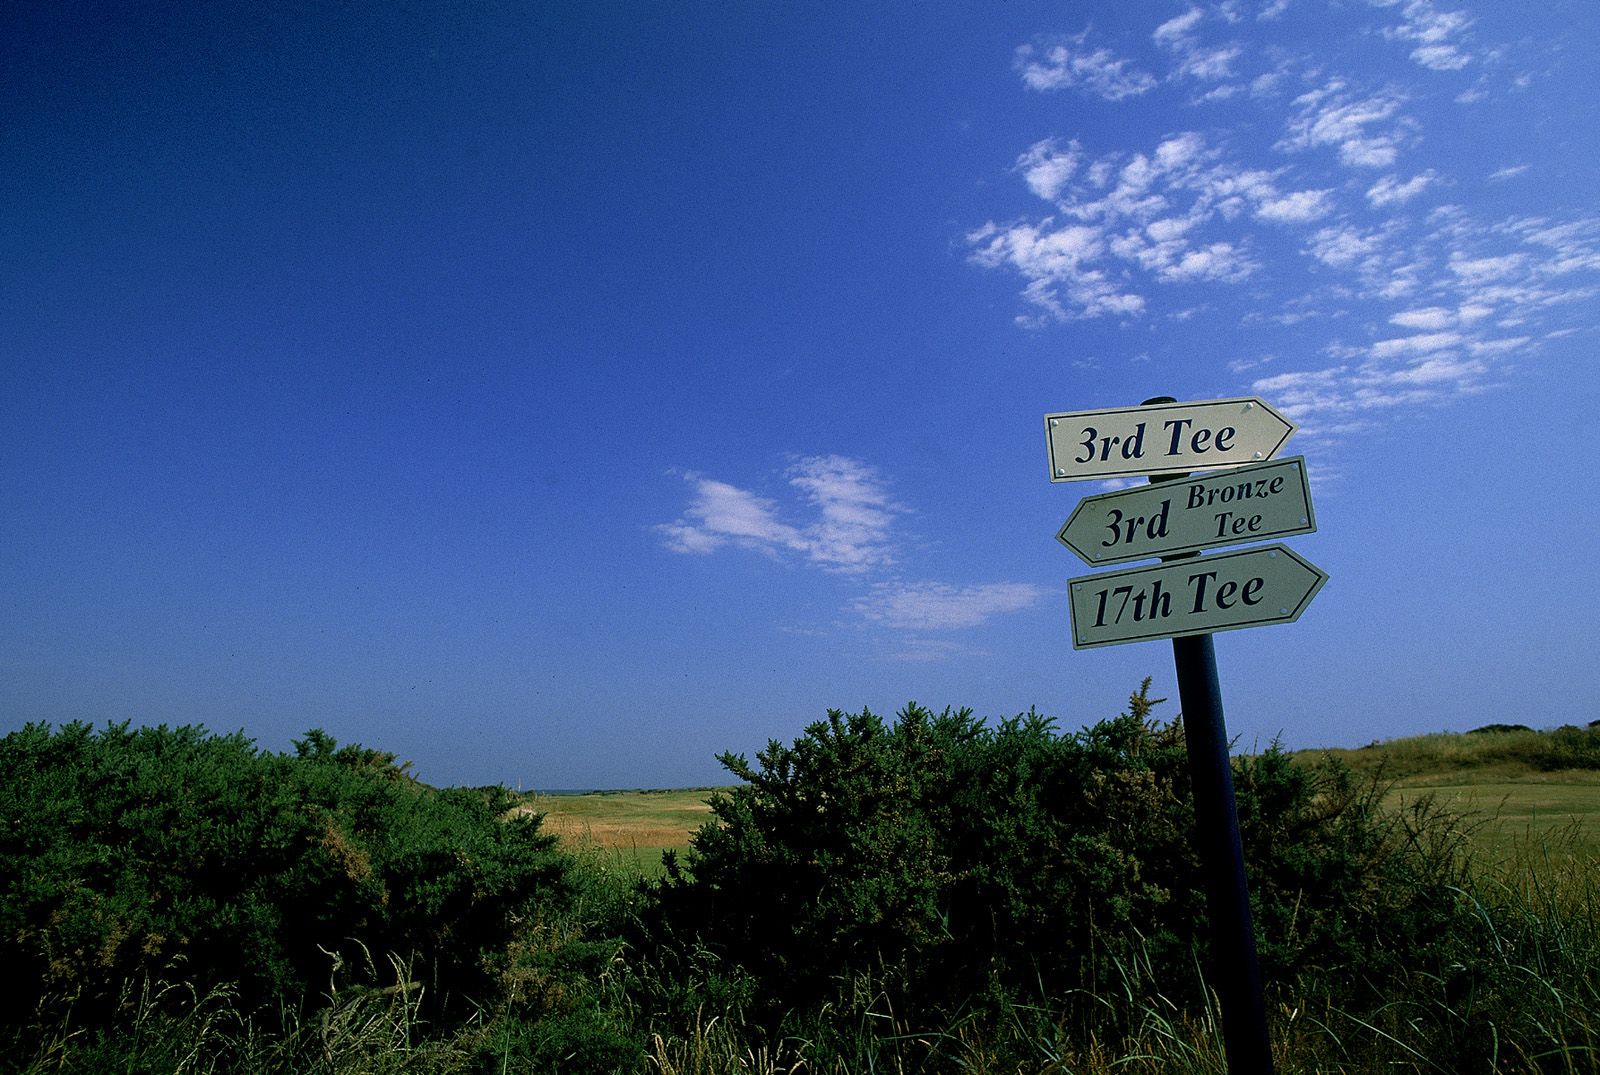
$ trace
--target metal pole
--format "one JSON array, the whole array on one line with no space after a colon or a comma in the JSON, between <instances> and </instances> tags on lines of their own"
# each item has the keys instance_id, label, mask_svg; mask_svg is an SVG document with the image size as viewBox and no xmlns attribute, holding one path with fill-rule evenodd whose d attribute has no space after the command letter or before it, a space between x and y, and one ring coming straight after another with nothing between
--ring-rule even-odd
<instances>
[{"instance_id":1,"label":"metal pole","mask_svg":"<svg viewBox=\"0 0 1600 1075\"><path fill-rule=\"evenodd\" d=\"M1230 1075L1270 1075L1273 1071L1261 975L1255 941L1222 703L1211 634L1173 638L1173 651L1193 789L1197 839L1205 882L1212 939L1211 973L1220 999L1223 1034Z\"/></svg>"},{"instance_id":2,"label":"metal pole","mask_svg":"<svg viewBox=\"0 0 1600 1075\"><path fill-rule=\"evenodd\" d=\"M1222 702L1212 635L1173 637L1173 652L1193 793L1199 856L1204 877L1212 944L1210 973L1219 997L1225 1050L1230 1075L1274 1075L1262 982L1255 942ZM1143 405L1177 402L1172 396L1147 399ZM1150 481L1179 480L1187 475L1150 477Z\"/></svg>"}]
</instances>

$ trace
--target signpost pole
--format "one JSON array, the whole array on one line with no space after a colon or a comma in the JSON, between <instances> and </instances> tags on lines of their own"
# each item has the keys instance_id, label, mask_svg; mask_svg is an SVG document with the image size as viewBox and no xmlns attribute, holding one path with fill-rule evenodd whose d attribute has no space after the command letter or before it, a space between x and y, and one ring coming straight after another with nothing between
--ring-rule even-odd
<instances>
[{"instance_id":1,"label":"signpost pole","mask_svg":"<svg viewBox=\"0 0 1600 1075\"><path fill-rule=\"evenodd\" d=\"M1205 885L1212 944L1211 972L1219 997L1225 1050L1230 1075L1274 1075L1262 982L1253 928L1221 694L1211 634L1173 637L1174 660L1194 799L1198 848ZM1144 405L1175 403L1173 397L1155 397ZM1150 481L1181 477L1163 475ZM1188 552L1172 559L1199 555Z\"/></svg>"},{"instance_id":2,"label":"signpost pole","mask_svg":"<svg viewBox=\"0 0 1600 1075\"><path fill-rule=\"evenodd\" d=\"M1230 1075L1273 1075L1262 982L1254 935L1221 696L1211 634L1172 638L1173 650L1193 791L1197 833L1212 937L1211 971L1219 995L1224 1041Z\"/></svg>"}]
</instances>

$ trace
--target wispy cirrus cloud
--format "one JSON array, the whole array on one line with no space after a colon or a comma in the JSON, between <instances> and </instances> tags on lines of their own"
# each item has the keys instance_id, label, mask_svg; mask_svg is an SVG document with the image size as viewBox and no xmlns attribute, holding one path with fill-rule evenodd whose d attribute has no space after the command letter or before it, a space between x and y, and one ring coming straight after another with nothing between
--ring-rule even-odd
<instances>
[{"instance_id":1,"label":"wispy cirrus cloud","mask_svg":"<svg viewBox=\"0 0 1600 1075\"><path fill-rule=\"evenodd\" d=\"M1280 196L1264 198L1256 211L1257 219L1285 223L1305 223L1322 218L1332 211L1331 189L1296 191Z\"/></svg>"},{"instance_id":2,"label":"wispy cirrus cloud","mask_svg":"<svg viewBox=\"0 0 1600 1075\"><path fill-rule=\"evenodd\" d=\"M1464 11L1443 11L1428 0L1410 0L1403 5L1403 20L1399 25L1385 28L1383 32L1385 38L1415 44L1409 58L1432 71L1457 71L1472 63L1472 57L1463 47L1465 34L1474 21Z\"/></svg>"},{"instance_id":3,"label":"wispy cirrus cloud","mask_svg":"<svg viewBox=\"0 0 1600 1075\"><path fill-rule=\"evenodd\" d=\"M725 482L691 473L682 475L695 491L682 518L655 528L668 548L678 553L707 554L729 545L773 555L792 554L831 572L858 573L894 563L890 529L894 516L902 510L890 497L881 478L867 465L837 455L802 458L785 472L788 484L801 493L815 517L803 526L781 521L777 502Z\"/></svg>"},{"instance_id":4,"label":"wispy cirrus cloud","mask_svg":"<svg viewBox=\"0 0 1600 1075\"><path fill-rule=\"evenodd\" d=\"M1357 168L1386 168L1394 166L1410 123L1399 114L1404 98L1392 91L1358 92L1342 78L1333 78L1320 87L1299 96L1291 103L1296 112L1289 120L1286 133L1275 147L1288 153L1323 147L1335 149L1342 164Z\"/></svg>"},{"instance_id":5,"label":"wispy cirrus cloud","mask_svg":"<svg viewBox=\"0 0 1600 1075\"><path fill-rule=\"evenodd\" d=\"M1365 195L1369 205L1378 210L1403 204L1412 200L1439 181L1437 173L1430 169L1404 180L1395 175L1384 175L1368 188Z\"/></svg>"},{"instance_id":6,"label":"wispy cirrus cloud","mask_svg":"<svg viewBox=\"0 0 1600 1075\"><path fill-rule=\"evenodd\" d=\"M678 473L692 490L689 503L677 520L653 528L666 549L676 554L707 556L729 548L759 553L776 559L789 558L833 574L862 579L866 588L848 607L861 622L901 631L946 631L976 628L994 617L1031 607L1046 596L1045 589L1028 583L1006 582L967 584L906 580L889 576L899 557L894 524L908 510L893 499L885 476L867 463L836 454L800 458L782 473L790 496L784 501L695 473ZM902 647L908 661L936 644Z\"/></svg>"},{"instance_id":7,"label":"wispy cirrus cloud","mask_svg":"<svg viewBox=\"0 0 1600 1075\"><path fill-rule=\"evenodd\" d=\"M1146 93L1157 85L1157 80L1102 47L1089 47L1086 31L1076 36L1045 39L1018 47L1015 54L1015 65L1027 87L1041 92L1064 89L1081 89L1109 101L1118 101Z\"/></svg>"},{"instance_id":8,"label":"wispy cirrus cloud","mask_svg":"<svg viewBox=\"0 0 1600 1075\"><path fill-rule=\"evenodd\" d=\"M1325 349L1338 363L1324 368L1280 373L1253 381L1251 390L1273 393L1286 415L1332 432L1349 428L1353 417L1403 405L1434 404L1483 391L1513 373L1515 364L1567 329L1542 327L1552 310L1581 303L1600 293L1600 218L1558 222L1532 217L1485 224L1455 207L1441 207L1413 232L1398 226L1367 232L1346 228L1319 232L1316 254L1327 265L1350 273L1359 295L1376 300L1411 299L1411 303L1389 310L1382 325L1373 324L1367 342L1338 341Z\"/></svg>"},{"instance_id":9,"label":"wispy cirrus cloud","mask_svg":"<svg viewBox=\"0 0 1600 1075\"><path fill-rule=\"evenodd\" d=\"M931 582L885 582L877 584L854 603L855 610L867 620L909 630L945 630L974 627L997 615L1029 608L1046 596L1043 588L1027 583L1000 583L962 586Z\"/></svg>"},{"instance_id":10,"label":"wispy cirrus cloud","mask_svg":"<svg viewBox=\"0 0 1600 1075\"><path fill-rule=\"evenodd\" d=\"M1348 6L1352 41L1375 40L1403 47L1322 55L1317 47L1325 13L1319 4L1217 0L1149 24L1143 57L1149 77L1138 97L1194 112L1192 128L1139 145L1093 144L1084 129L1114 139L1115 120L1041 139L1016 159L1014 171L1047 208L1023 219L988 222L965 236L974 264L1017 274L1028 310L1017 321L1034 328L1070 321L1145 319L1153 332L1196 304L1193 287L1208 286L1253 296L1237 323L1297 333L1262 347L1273 359L1230 358L1229 369L1263 373L1251 389L1276 394L1309 434L1337 435L1397 406L1436 404L1504 384L1548 340L1573 332L1581 302L1599 293L1600 229L1592 218L1485 217L1449 200L1532 172L1529 163L1452 174L1452 158L1432 153L1426 123L1459 123L1475 114L1461 110L1498 89L1516 93L1530 80L1507 72L1506 50L1478 46L1471 13L1425 0L1369 0L1369 7ZM1306 34L1304 48L1227 40L1249 21L1279 29L1298 18ZM1101 110L1142 107L1107 96ZM1225 291L1200 306L1223 310ZM1287 368L1283 354L1300 354L1300 369ZM1117 41L1096 46L1108 58Z\"/></svg>"},{"instance_id":11,"label":"wispy cirrus cloud","mask_svg":"<svg viewBox=\"0 0 1600 1075\"><path fill-rule=\"evenodd\" d=\"M1175 57L1175 76L1210 82L1215 82L1233 77L1235 63L1243 53L1242 45L1230 42L1218 45L1204 45L1196 32L1206 17L1205 9L1192 6L1188 11L1159 25L1152 33L1152 40L1168 49Z\"/></svg>"},{"instance_id":12,"label":"wispy cirrus cloud","mask_svg":"<svg viewBox=\"0 0 1600 1075\"><path fill-rule=\"evenodd\" d=\"M1023 295L1037 308L1040 321L1141 315L1151 286L1202 283L1240 283L1261 267L1241 226L1246 221L1277 225L1305 225L1329 215L1335 207L1331 188L1285 189L1281 171L1245 167L1231 161L1197 132L1183 132L1162 140L1150 152L1111 153L1091 158L1077 141L1041 140L1020 156L1015 166L1032 192L1052 205L1055 213L1041 220L988 224L967 234L972 259L981 266L1013 269L1027 281Z\"/></svg>"},{"instance_id":13,"label":"wispy cirrus cloud","mask_svg":"<svg viewBox=\"0 0 1600 1075\"><path fill-rule=\"evenodd\" d=\"M1204 10L1197 6L1191 6L1182 14L1167 20L1156 27L1151 34L1152 39L1158 43L1175 48L1193 39L1194 32L1205 16Z\"/></svg>"}]
</instances>

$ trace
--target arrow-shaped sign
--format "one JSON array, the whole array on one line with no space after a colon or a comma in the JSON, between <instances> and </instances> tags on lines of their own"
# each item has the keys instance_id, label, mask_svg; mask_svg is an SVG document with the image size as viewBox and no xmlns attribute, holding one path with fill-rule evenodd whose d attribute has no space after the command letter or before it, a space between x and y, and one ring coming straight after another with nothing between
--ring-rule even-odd
<instances>
[{"instance_id":1,"label":"arrow-shaped sign","mask_svg":"<svg viewBox=\"0 0 1600 1075\"><path fill-rule=\"evenodd\" d=\"M1316 526L1302 455L1182 480L1172 480L1083 498L1056 537L1090 566L1094 566L1313 532Z\"/></svg>"},{"instance_id":2,"label":"arrow-shaped sign","mask_svg":"<svg viewBox=\"0 0 1600 1075\"><path fill-rule=\"evenodd\" d=\"M1045 418L1051 481L1067 481L1132 474L1150 475L1186 472L1270 460L1298 427L1257 398L1238 398L1207 401L1166 403L1145 406L1047 414Z\"/></svg>"},{"instance_id":3,"label":"arrow-shaped sign","mask_svg":"<svg viewBox=\"0 0 1600 1075\"><path fill-rule=\"evenodd\" d=\"M1295 621L1329 577L1280 543L1208 556L1194 557L1150 567L1104 573L1068 581L1074 646L1079 649L1213 632Z\"/></svg>"}]
</instances>

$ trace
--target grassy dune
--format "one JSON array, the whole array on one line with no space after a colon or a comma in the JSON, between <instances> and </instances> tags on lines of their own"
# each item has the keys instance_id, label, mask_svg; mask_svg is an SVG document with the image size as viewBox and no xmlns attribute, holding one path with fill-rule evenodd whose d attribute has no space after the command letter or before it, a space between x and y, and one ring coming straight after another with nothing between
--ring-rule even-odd
<instances>
[{"instance_id":1,"label":"grassy dune","mask_svg":"<svg viewBox=\"0 0 1600 1075\"><path fill-rule=\"evenodd\" d=\"M1300 757L1333 756L1359 772L1374 774L1393 783L1386 801L1400 809L1428 795L1449 811L1463 815L1472 850L1483 862L1512 865L1546 853L1600 860L1600 728L1567 728L1551 731L1517 730L1438 734L1385 741L1354 750L1306 751Z\"/></svg>"}]
</instances>

